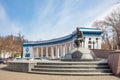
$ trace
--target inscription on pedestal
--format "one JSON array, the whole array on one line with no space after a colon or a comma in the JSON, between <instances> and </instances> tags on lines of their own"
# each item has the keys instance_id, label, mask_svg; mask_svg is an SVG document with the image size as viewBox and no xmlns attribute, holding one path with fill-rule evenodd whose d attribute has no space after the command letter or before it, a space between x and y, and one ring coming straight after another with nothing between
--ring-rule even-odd
<instances>
[{"instance_id":1,"label":"inscription on pedestal","mask_svg":"<svg viewBox=\"0 0 120 80\"><path fill-rule=\"evenodd\" d=\"M71 54L73 60L80 60L82 56L82 53L78 51L75 52Z\"/></svg>"}]
</instances>

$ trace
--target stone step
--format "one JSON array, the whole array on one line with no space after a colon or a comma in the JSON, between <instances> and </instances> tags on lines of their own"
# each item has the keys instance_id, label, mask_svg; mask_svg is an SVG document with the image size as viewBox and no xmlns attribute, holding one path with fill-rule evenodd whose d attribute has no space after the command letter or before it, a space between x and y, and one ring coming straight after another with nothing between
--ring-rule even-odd
<instances>
[{"instance_id":1,"label":"stone step","mask_svg":"<svg viewBox=\"0 0 120 80\"><path fill-rule=\"evenodd\" d=\"M109 75L113 74L111 69L109 67L107 61L92 61L88 62L90 61L83 62L85 61L75 62L70 62L62 61L64 62L60 61L45 61L47 62L40 61L42 62L37 62L36 66L35 64L33 68L32 67L30 72L33 73L48 74L57 74L72 75L85 75L83 76L88 75Z\"/></svg>"},{"instance_id":2,"label":"stone step","mask_svg":"<svg viewBox=\"0 0 120 80\"><path fill-rule=\"evenodd\" d=\"M97 62L93 63L95 62L89 62L85 63L81 62L83 63L78 62L80 63L70 63L72 62L66 63L61 63L57 62L59 63L37 63L37 65L108 65L108 63L101 63Z\"/></svg>"},{"instance_id":3,"label":"stone step","mask_svg":"<svg viewBox=\"0 0 120 80\"><path fill-rule=\"evenodd\" d=\"M51 72L102 72L111 73L113 71L110 69L72 69L66 68L68 69L60 68L51 68L53 69L47 68L33 68L30 70L34 71L38 71Z\"/></svg>"},{"instance_id":4,"label":"stone step","mask_svg":"<svg viewBox=\"0 0 120 80\"><path fill-rule=\"evenodd\" d=\"M107 65L69 65L71 66L67 65L35 65L34 68L89 68L102 69L108 69L110 67Z\"/></svg>"},{"instance_id":5,"label":"stone step","mask_svg":"<svg viewBox=\"0 0 120 80\"><path fill-rule=\"evenodd\" d=\"M63 63L88 63L88 62L92 63L95 62L93 63L100 62L107 62L107 60L106 59L103 59L98 61L91 60L93 61L88 60L84 61L80 60L82 61L67 61L55 60L41 60L36 62L41 62L39 63L43 62L42 63L46 62L51 63L60 63L58 62Z\"/></svg>"},{"instance_id":6,"label":"stone step","mask_svg":"<svg viewBox=\"0 0 120 80\"><path fill-rule=\"evenodd\" d=\"M107 73L103 72L105 73L101 72L83 72L85 73L81 72L51 72L37 71L31 71L30 73L42 74L46 74L59 75L73 75L86 76L102 76L109 75L113 75L113 73Z\"/></svg>"}]
</instances>

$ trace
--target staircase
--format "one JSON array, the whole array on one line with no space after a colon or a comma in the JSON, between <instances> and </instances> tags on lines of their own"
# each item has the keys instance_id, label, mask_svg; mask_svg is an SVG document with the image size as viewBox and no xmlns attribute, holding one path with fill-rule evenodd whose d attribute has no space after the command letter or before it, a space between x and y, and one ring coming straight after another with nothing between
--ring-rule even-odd
<instances>
[{"instance_id":1,"label":"staircase","mask_svg":"<svg viewBox=\"0 0 120 80\"><path fill-rule=\"evenodd\" d=\"M111 75L113 74L111 69L109 67L107 62L94 61L90 61L90 62L87 61L83 62L85 61L75 62L70 62L54 61L42 61L44 62L40 61L42 62L37 62L36 66L35 64L33 68L32 67L30 72L33 73L48 74L54 74L69 75L78 75L85 76L89 75L87 76L92 75Z\"/></svg>"}]
</instances>

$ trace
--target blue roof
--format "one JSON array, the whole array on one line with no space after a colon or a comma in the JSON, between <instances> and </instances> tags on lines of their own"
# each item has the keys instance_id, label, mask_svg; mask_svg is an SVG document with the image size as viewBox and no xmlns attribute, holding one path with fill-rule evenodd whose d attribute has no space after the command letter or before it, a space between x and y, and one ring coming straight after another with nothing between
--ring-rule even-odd
<instances>
[{"instance_id":1,"label":"blue roof","mask_svg":"<svg viewBox=\"0 0 120 80\"><path fill-rule=\"evenodd\" d=\"M84 29L93 30L102 30L100 28L92 27L80 27L80 29Z\"/></svg>"},{"instance_id":2,"label":"blue roof","mask_svg":"<svg viewBox=\"0 0 120 80\"><path fill-rule=\"evenodd\" d=\"M54 45L55 44L65 43L65 42L68 42L72 40L77 37L77 34L76 33L73 33L69 35L68 36L62 37L61 38L53 39L52 40L45 40L46 41L32 42L32 43L25 43L23 44L23 47L29 47L29 46L46 46L46 45ZM89 32L89 31L83 31L83 36L101 36L102 33L102 31L101 32L92 32L91 31ZM95 29L95 30L101 30L97 28L92 28L92 29ZM89 29L89 28L80 28L80 29ZM91 28L90 29L91 29Z\"/></svg>"}]
</instances>

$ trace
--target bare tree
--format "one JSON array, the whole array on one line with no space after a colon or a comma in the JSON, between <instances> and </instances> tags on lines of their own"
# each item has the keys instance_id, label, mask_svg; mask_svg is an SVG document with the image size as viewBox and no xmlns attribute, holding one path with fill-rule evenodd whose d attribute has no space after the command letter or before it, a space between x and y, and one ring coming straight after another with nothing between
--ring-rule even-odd
<instances>
[{"instance_id":1,"label":"bare tree","mask_svg":"<svg viewBox=\"0 0 120 80\"><path fill-rule=\"evenodd\" d=\"M91 25L94 26L98 26L102 28L104 33L103 38L104 36L104 40L106 40L106 44L107 42L111 50L112 46L113 46L117 45L117 49L120 49L120 6L119 6L115 8L110 12L110 14L105 17L104 20L100 20L96 21Z\"/></svg>"},{"instance_id":2,"label":"bare tree","mask_svg":"<svg viewBox=\"0 0 120 80\"><path fill-rule=\"evenodd\" d=\"M112 26L113 28L114 36L116 36L116 40L118 49L120 49L120 8L119 7L115 9L109 14L111 15L106 16L105 19L104 24L109 25L107 26Z\"/></svg>"},{"instance_id":3,"label":"bare tree","mask_svg":"<svg viewBox=\"0 0 120 80\"><path fill-rule=\"evenodd\" d=\"M112 29L112 27L108 27L105 23L104 25L104 21L102 20L98 20L94 21L94 23L92 25L94 28L95 26L101 28L103 32L102 37L103 42L102 46L103 44L102 48L105 49L112 49L111 41L112 39L112 35L108 34L111 33L113 33L111 29Z\"/></svg>"},{"instance_id":4,"label":"bare tree","mask_svg":"<svg viewBox=\"0 0 120 80\"><path fill-rule=\"evenodd\" d=\"M22 57L22 51L23 53L22 48L22 44L26 41L28 41L24 39L24 36L19 33L18 36L9 35L5 36L0 36L0 52L2 52L3 51L12 53L13 57L15 53L16 54L18 54L16 53L21 54Z\"/></svg>"}]
</instances>

